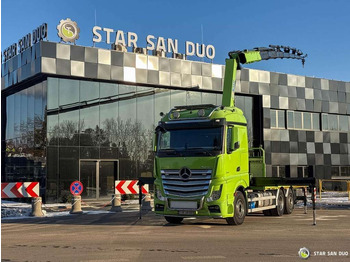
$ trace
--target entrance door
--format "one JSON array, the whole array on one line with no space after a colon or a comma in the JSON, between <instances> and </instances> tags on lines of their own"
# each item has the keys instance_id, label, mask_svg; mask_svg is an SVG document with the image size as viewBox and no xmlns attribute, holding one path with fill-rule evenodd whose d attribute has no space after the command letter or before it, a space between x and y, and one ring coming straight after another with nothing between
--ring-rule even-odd
<instances>
[{"instance_id":1,"label":"entrance door","mask_svg":"<svg viewBox=\"0 0 350 262\"><path fill-rule=\"evenodd\" d=\"M82 198L96 199L105 198L109 199L114 192L114 181L118 179L118 160L80 160L80 180L83 184L84 188L82 195Z\"/></svg>"},{"instance_id":2,"label":"entrance door","mask_svg":"<svg viewBox=\"0 0 350 262\"><path fill-rule=\"evenodd\" d=\"M83 199L84 198L90 198L94 199L97 198L97 189L96 191L97 183L97 171L96 167L97 165L97 161L81 161L80 164L80 181L83 185L84 189L81 195Z\"/></svg>"},{"instance_id":3,"label":"entrance door","mask_svg":"<svg viewBox=\"0 0 350 262\"><path fill-rule=\"evenodd\" d=\"M99 183L100 187L99 192L99 197L102 198L110 198L113 193L114 195L114 181L119 179L118 178L118 162L116 161L99 161Z\"/></svg>"}]
</instances>

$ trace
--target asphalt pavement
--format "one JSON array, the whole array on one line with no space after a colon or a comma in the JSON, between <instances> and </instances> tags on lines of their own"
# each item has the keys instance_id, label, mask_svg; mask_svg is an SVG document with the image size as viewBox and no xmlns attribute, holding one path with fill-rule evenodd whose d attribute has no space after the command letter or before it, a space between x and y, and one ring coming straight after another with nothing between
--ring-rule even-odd
<instances>
[{"instance_id":1,"label":"asphalt pavement","mask_svg":"<svg viewBox=\"0 0 350 262\"><path fill-rule=\"evenodd\" d=\"M266 217L261 214L249 215L242 226L228 226L224 220L202 219L185 219L183 224L177 225L167 223L163 217L157 216L151 212L145 213L140 220L138 210L126 210L120 213L87 214L25 219L2 220L1 237L1 255L2 261L303 261L297 254L301 247L309 248L311 256L307 261L350 261L350 229L349 225L350 217L350 210L317 210L317 226L312 226L312 210L303 215L303 209L298 208L290 215L285 215L281 217Z\"/></svg>"}]
</instances>

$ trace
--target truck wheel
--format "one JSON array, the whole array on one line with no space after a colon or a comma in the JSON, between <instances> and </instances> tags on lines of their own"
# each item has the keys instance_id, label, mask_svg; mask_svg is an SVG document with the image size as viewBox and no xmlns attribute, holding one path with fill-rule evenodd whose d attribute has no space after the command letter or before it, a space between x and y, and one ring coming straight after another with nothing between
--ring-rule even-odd
<instances>
[{"instance_id":1,"label":"truck wheel","mask_svg":"<svg viewBox=\"0 0 350 262\"><path fill-rule=\"evenodd\" d=\"M271 214L274 216L282 216L284 212L285 203L285 199L283 190L281 188L278 193L277 200L276 198L277 203L277 207L276 208L271 210Z\"/></svg>"},{"instance_id":2,"label":"truck wheel","mask_svg":"<svg viewBox=\"0 0 350 262\"><path fill-rule=\"evenodd\" d=\"M173 217L165 216L166 221L173 224L180 224L183 220L183 218L181 217Z\"/></svg>"},{"instance_id":3,"label":"truck wheel","mask_svg":"<svg viewBox=\"0 0 350 262\"><path fill-rule=\"evenodd\" d=\"M284 214L291 214L293 212L294 206L294 196L293 191L294 190L290 189L289 188L288 193L285 199L285 205Z\"/></svg>"},{"instance_id":4,"label":"truck wheel","mask_svg":"<svg viewBox=\"0 0 350 262\"><path fill-rule=\"evenodd\" d=\"M246 215L246 201L244 197L242 192L238 191L235 193L234 208L234 212L233 217L226 218L227 223L230 225L239 225L243 223Z\"/></svg>"}]
</instances>

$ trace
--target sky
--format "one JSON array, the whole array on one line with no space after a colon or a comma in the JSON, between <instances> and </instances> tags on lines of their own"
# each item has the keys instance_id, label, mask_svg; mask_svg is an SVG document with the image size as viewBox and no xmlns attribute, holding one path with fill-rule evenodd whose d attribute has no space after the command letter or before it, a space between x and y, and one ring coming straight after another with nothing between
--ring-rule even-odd
<instances>
[{"instance_id":1,"label":"sky","mask_svg":"<svg viewBox=\"0 0 350 262\"><path fill-rule=\"evenodd\" d=\"M304 69L298 60L270 60L243 66L250 68L344 81L350 81L350 0L311 0L305 1L299 0L291 1L269 0L262 1L258 0L187 1L145 0L141 1L99 0L71 1L63 0L58 1L38 0L1 0L1 51L9 46L44 22L48 23L48 41L59 42L56 28L61 19L70 18L77 23L80 28L80 37L75 44L85 46L92 46L92 29L94 25L138 34L138 45L146 48L146 36L151 35L167 38L178 39L180 53L185 53L185 41L215 46L216 55L213 62L217 64L224 64L229 51L268 46L270 44L291 46L300 49L308 55ZM97 47L108 48L107 44L99 43Z\"/></svg>"}]
</instances>

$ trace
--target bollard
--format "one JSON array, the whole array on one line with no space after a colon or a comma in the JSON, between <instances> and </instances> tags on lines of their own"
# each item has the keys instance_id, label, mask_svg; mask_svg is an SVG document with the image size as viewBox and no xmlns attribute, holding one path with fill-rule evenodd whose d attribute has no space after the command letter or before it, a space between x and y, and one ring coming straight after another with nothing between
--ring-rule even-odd
<instances>
[{"instance_id":1,"label":"bollard","mask_svg":"<svg viewBox=\"0 0 350 262\"><path fill-rule=\"evenodd\" d=\"M121 203L121 195L119 194L114 194L116 195L112 195L112 207L110 211L113 212L122 212Z\"/></svg>"},{"instance_id":2,"label":"bollard","mask_svg":"<svg viewBox=\"0 0 350 262\"><path fill-rule=\"evenodd\" d=\"M142 201L142 210L145 211L150 211L152 210L151 203L151 196L148 192Z\"/></svg>"},{"instance_id":3,"label":"bollard","mask_svg":"<svg viewBox=\"0 0 350 262\"><path fill-rule=\"evenodd\" d=\"M316 225L316 204L315 206L316 202L316 188L315 186L312 190L312 197L313 213L313 225Z\"/></svg>"},{"instance_id":4,"label":"bollard","mask_svg":"<svg viewBox=\"0 0 350 262\"><path fill-rule=\"evenodd\" d=\"M32 209L31 216L38 217L43 217L44 215L42 211L42 198L40 197L36 197L32 198Z\"/></svg>"},{"instance_id":5,"label":"bollard","mask_svg":"<svg viewBox=\"0 0 350 262\"><path fill-rule=\"evenodd\" d=\"M304 214L307 214L307 189L305 188L303 188L304 198Z\"/></svg>"},{"instance_id":6,"label":"bollard","mask_svg":"<svg viewBox=\"0 0 350 262\"><path fill-rule=\"evenodd\" d=\"M73 195L72 202L72 207L70 213L71 214L82 214L83 212L81 208L81 196L79 195Z\"/></svg>"}]
</instances>

